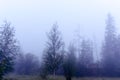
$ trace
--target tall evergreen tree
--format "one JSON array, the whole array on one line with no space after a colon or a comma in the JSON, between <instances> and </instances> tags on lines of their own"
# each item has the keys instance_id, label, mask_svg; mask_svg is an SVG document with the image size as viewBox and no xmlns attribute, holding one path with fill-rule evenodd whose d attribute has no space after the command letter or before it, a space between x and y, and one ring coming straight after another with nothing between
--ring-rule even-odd
<instances>
[{"instance_id":1,"label":"tall evergreen tree","mask_svg":"<svg viewBox=\"0 0 120 80\"><path fill-rule=\"evenodd\" d=\"M0 62L0 76L3 77L1 76L8 72L12 70L13 68L14 60L15 56L19 51L19 49L20 51L19 46L16 40L15 36L15 32L13 27L11 27L10 22L9 24L6 20L4 24L0 29L1 30L0 33L0 59L1 57Z\"/></svg>"},{"instance_id":2,"label":"tall evergreen tree","mask_svg":"<svg viewBox=\"0 0 120 80\"><path fill-rule=\"evenodd\" d=\"M102 59L104 70L105 75L108 76L113 76L117 74L115 74L116 70L117 64L116 61L117 63L117 58L116 58L118 54L116 50L117 46L116 45L117 40L116 35L116 31L114 22L113 18L109 13L108 15L108 19L106 21L105 38L105 39L102 50Z\"/></svg>"}]
</instances>

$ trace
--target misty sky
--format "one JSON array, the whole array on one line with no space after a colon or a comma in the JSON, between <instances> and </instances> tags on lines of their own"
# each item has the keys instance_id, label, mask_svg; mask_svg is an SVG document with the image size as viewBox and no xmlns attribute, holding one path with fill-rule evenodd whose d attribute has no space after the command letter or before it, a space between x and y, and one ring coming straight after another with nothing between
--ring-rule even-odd
<instances>
[{"instance_id":1,"label":"misty sky","mask_svg":"<svg viewBox=\"0 0 120 80\"><path fill-rule=\"evenodd\" d=\"M88 37L92 39L94 38L98 44L99 43L100 43L103 38L104 31L105 25L105 19L107 18L107 14L110 13L114 16L116 26L119 32L120 24L120 0L0 0L0 25L2 25L3 21L6 20L10 21L15 28L16 32L16 36L17 38L20 42L22 49L26 52L30 52L36 54L41 54L44 47L46 40L47 42L46 32L49 32L53 24L57 22L59 26L59 31L60 29L63 36L63 39L68 46L68 44L69 42L74 40L77 36L77 34Z\"/></svg>"}]
</instances>

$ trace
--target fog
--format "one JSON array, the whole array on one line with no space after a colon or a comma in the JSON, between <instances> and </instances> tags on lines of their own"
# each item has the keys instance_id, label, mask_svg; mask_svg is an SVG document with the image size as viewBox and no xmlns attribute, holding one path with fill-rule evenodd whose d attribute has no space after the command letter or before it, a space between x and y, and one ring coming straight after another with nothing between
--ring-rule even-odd
<instances>
[{"instance_id":1,"label":"fog","mask_svg":"<svg viewBox=\"0 0 120 80\"><path fill-rule=\"evenodd\" d=\"M0 80L27 80L25 79L34 80L90 80L116 80L120 78L120 20L120 0L63 0L0 0Z\"/></svg>"},{"instance_id":2,"label":"fog","mask_svg":"<svg viewBox=\"0 0 120 80\"><path fill-rule=\"evenodd\" d=\"M105 21L108 13L110 13L114 16L115 22L118 31L119 33L120 21L120 10L119 12L120 6L120 1L118 0L72 0L0 0L0 24L1 26L4 20L10 21L15 28L16 32L16 36L17 38L20 42L20 44L24 52L29 52L33 53L37 55L41 55L44 47L45 47L46 41L47 41L46 32L49 32L53 24L57 22L58 25L63 37L64 42L65 40L66 46L67 46L70 41L74 41L77 37L78 34L82 36L83 36L87 37L91 39L95 39L97 43L101 43L103 39L105 25ZM99 47L101 46L98 44L98 48Z\"/></svg>"}]
</instances>

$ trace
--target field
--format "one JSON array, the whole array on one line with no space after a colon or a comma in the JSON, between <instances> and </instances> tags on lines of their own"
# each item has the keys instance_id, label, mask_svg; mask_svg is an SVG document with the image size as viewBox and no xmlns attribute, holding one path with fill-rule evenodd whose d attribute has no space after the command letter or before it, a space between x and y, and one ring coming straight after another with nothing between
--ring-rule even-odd
<instances>
[{"instance_id":1,"label":"field","mask_svg":"<svg viewBox=\"0 0 120 80\"><path fill-rule=\"evenodd\" d=\"M6 76L4 80L44 80L42 79L38 76L7 76L7 78ZM120 80L120 78L93 78L95 77L91 78L92 77L88 78L87 77L83 78L74 78L71 80ZM50 76L47 80L65 80L65 78L63 77L59 77L61 76L57 77L59 76L53 77Z\"/></svg>"}]
</instances>

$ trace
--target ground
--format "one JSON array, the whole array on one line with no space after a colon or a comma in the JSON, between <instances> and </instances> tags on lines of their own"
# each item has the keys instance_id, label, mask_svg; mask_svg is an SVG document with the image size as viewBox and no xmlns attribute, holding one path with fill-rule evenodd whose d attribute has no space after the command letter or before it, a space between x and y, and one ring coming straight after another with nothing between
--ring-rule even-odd
<instances>
[{"instance_id":1,"label":"ground","mask_svg":"<svg viewBox=\"0 0 120 80\"><path fill-rule=\"evenodd\" d=\"M5 76L5 79L3 80L44 80L40 78L42 77L36 76ZM87 78L74 78L71 80L120 80L120 78L97 78L91 77L93 78L89 78L85 77ZM48 79L49 80L65 80L65 78L61 76L57 77L59 76L53 77L50 76Z\"/></svg>"}]
</instances>

